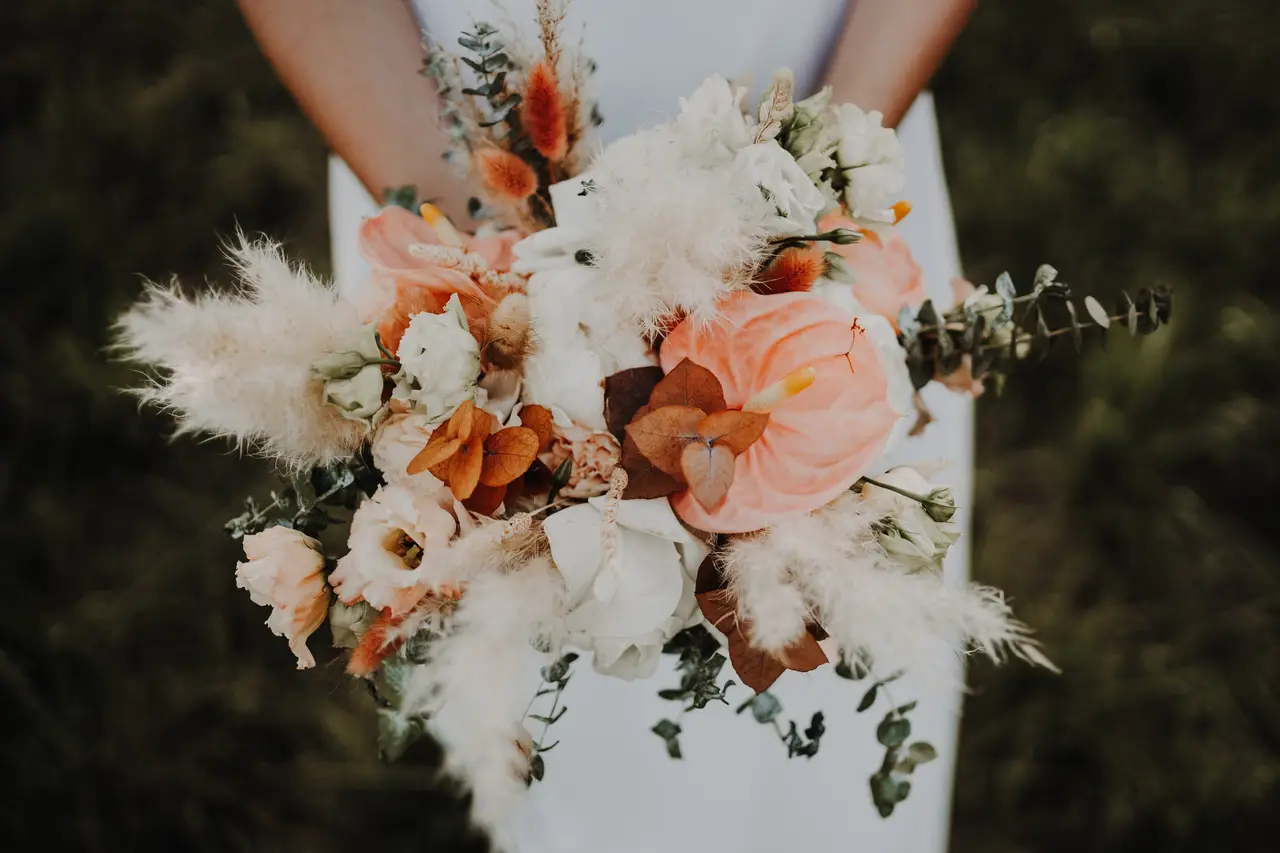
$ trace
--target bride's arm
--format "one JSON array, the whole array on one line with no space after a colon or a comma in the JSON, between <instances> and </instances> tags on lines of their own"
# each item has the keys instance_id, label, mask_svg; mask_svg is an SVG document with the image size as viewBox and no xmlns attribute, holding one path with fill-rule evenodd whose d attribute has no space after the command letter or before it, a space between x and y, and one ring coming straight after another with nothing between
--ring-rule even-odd
<instances>
[{"instance_id":1,"label":"bride's arm","mask_svg":"<svg viewBox=\"0 0 1280 853\"><path fill-rule=\"evenodd\" d=\"M458 222L466 221L462 208L467 195L463 182L442 159L446 138L437 125L438 98L432 83L418 73L423 57L419 28L405 0L237 0L264 53L312 121L376 199L387 187L414 184L422 195L440 199L441 207Z\"/></svg>"},{"instance_id":2,"label":"bride's arm","mask_svg":"<svg viewBox=\"0 0 1280 853\"><path fill-rule=\"evenodd\" d=\"M828 71L826 82L834 88L834 101L853 103L867 110L881 110L886 126L896 125L929 79L976 6L978 0L857 0L845 23L844 29Z\"/></svg>"}]
</instances>

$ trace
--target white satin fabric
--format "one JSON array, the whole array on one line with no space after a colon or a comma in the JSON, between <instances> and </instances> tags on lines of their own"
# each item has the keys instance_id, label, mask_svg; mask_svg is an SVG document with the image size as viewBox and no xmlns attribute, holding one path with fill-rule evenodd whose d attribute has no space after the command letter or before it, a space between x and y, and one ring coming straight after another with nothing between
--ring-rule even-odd
<instances>
[{"instance_id":1,"label":"white satin fabric","mask_svg":"<svg viewBox=\"0 0 1280 853\"><path fill-rule=\"evenodd\" d=\"M519 853L682 853L696 851L866 851L870 853L940 853L946 849L963 671L959 660L939 662L954 675L949 683L907 676L890 687L896 703L918 700L911 738L932 741L941 758L916 770L911 795L888 820L878 817L866 783L884 755L873 730L886 709L881 704L861 715L854 711L867 683L841 680L828 667L807 675L787 672L772 689L802 730L816 709L826 713L827 733L814 759L789 759L772 730L717 704L682 719L684 761L671 760L650 728L660 718L676 715L676 704L659 699L655 692L678 681L667 658L655 680L626 682L597 675L581 661L564 698L570 712L554 727L561 744L546 756L547 781L534 785L511 826L508 846ZM753 98L777 67L791 67L802 95L815 89L845 10L840 0L646 0L574 0L567 24L571 43L583 32L585 49L600 65L591 85L605 119L599 135L603 143L669 117L705 76L718 73L736 81L754 77ZM931 295L942 305L950 305L950 278L959 274L959 263L931 96L924 94L899 127L907 158L906 197L914 210L899 226L924 271ZM935 479L952 485L961 508L957 517L967 534L973 461L972 401L933 386L924 395L937 420L923 436L906 440L894 454L894 461L947 463ZM330 198L334 273L340 286L352 286L367 274L354 242L361 218L375 212L376 206L343 163L331 160ZM491 2L422 1L417 4L424 26L440 43L451 44L475 20L504 21ZM945 567L948 583L963 584L968 576L968 535L952 548ZM532 36L532 0L505 0L511 16ZM739 687L730 693L739 703L747 694Z\"/></svg>"}]
</instances>

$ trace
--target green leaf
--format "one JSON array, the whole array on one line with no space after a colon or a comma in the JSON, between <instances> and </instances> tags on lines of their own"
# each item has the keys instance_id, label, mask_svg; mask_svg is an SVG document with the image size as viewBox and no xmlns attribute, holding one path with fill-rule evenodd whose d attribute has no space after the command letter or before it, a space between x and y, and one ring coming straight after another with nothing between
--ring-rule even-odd
<instances>
[{"instance_id":1,"label":"green leaf","mask_svg":"<svg viewBox=\"0 0 1280 853\"><path fill-rule=\"evenodd\" d=\"M540 754L534 754L530 760L530 772L531 776L534 780L541 781L544 779L545 769L545 763Z\"/></svg>"},{"instance_id":2,"label":"green leaf","mask_svg":"<svg viewBox=\"0 0 1280 853\"><path fill-rule=\"evenodd\" d=\"M767 691L757 695L752 703L751 708L754 719L759 723L771 723L782 710L781 704L778 699Z\"/></svg>"},{"instance_id":3,"label":"green leaf","mask_svg":"<svg viewBox=\"0 0 1280 853\"><path fill-rule=\"evenodd\" d=\"M893 713L900 716L904 716L916 708L918 702L914 700L894 709Z\"/></svg>"},{"instance_id":4,"label":"green leaf","mask_svg":"<svg viewBox=\"0 0 1280 853\"><path fill-rule=\"evenodd\" d=\"M1087 312L1090 317L1097 325L1103 329L1108 329L1111 321L1109 316L1106 311L1098 300L1089 294L1084 299L1084 305Z\"/></svg>"},{"instance_id":5,"label":"green leaf","mask_svg":"<svg viewBox=\"0 0 1280 853\"><path fill-rule=\"evenodd\" d=\"M569 672L572 663L578 659L579 655L574 652L568 652L556 661L542 669L541 674L544 681L549 682L558 682L566 678Z\"/></svg>"},{"instance_id":6,"label":"green leaf","mask_svg":"<svg viewBox=\"0 0 1280 853\"><path fill-rule=\"evenodd\" d=\"M860 656L851 661L841 656L834 669L836 674L840 677L851 680L860 680L866 677L870 673L870 669L865 664Z\"/></svg>"},{"instance_id":7,"label":"green leaf","mask_svg":"<svg viewBox=\"0 0 1280 853\"><path fill-rule=\"evenodd\" d=\"M672 701L683 701L688 695L688 691L682 689L670 688L658 690L659 697L665 700Z\"/></svg>"},{"instance_id":8,"label":"green leaf","mask_svg":"<svg viewBox=\"0 0 1280 853\"><path fill-rule=\"evenodd\" d=\"M380 759L386 762L394 762L403 756L408 747L423 736L425 728L417 718L405 718L395 711L388 709L378 709L378 746Z\"/></svg>"},{"instance_id":9,"label":"green leaf","mask_svg":"<svg viewBox=\"0 0 1280 853\"><path fill-rule=\"evenodd\" d=\"M919 741L911 744L908 748L908 756L917 764L929 763L939 757L936 749L928 742Z\"/></svg>"},{"instance_id":10,"label":"green leaf","mask_svg":"<svg viewBox=\"0 0 1280 853\"><path fill-rule=\"evenodd\" d=\"M878 682L873 684L867 692L863 696L857 707L857 712L863 712L869 709L875 703L878 693L879 687L882 685Z\"/></svg>"},{"instance_id":11,"label":"green leaf","mask_svg":"<svg viewBox=\"0 0 1280 853\"><path fill-rule=\"evenodd\" d=\"M887 747L895 747L901 745L910 736L911 726L909 720L897 716L891 711L877 727L876 734L878 742Z\"/></svg>"}]
</instances>

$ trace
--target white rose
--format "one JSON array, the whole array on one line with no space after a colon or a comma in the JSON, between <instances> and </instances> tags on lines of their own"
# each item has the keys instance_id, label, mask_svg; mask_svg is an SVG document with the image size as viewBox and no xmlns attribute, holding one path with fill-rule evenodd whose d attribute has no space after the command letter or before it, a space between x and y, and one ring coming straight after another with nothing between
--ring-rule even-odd
<instances>
[{"instance_id":1,"label":"white rose","mask_svg":"<svg viewBox=\"0 0 1280 853\"><path fill-rule=\"evenodd\" d=\"M380 424L372 439L371 450L374 463L388 484L401 485L420 495L435 495L440 491L442 483L427 471L411 476L405 472L409 464L425 446L433 429L430 419L423 414L393 414Z\"/></svg>"},{"instance_id":2,"label":"white rose","mask_svg":"<svg viewBox=\"0 0 1280 853\"><path fill-rule=\"evenodd\" d=\"M474 398L477 380L481 369L478 344L471 333L458 296L453 294L442 314L420 313L413 316L401 339L397 353L401 366L395 398L410 401L435 424L444 421L462 402Z\"/></svg>"},{"instance_id":3,"label":"white rose","mask_svg":"<svg viewBox=\"0 0 1280 853\"><path fill-rule=\"evenodd\" d=\"M690 97L680 99L681 111L674 124L676 133L686 153L714 160L726 159L751 143L751 132L741 106L745 88L733 88L723 77L713 76L706 79Z\"/></svg>"},{"instance_id":4,"label":"white rose","mask_svg":"<svg viewBox=\"0 0 1280 853\"><path fill-rule=\"evenodd\" d=\"M446 547L457 527L454 516L440 505L440 500L452 500L446 489L432 495L417 494L403 485L389 484L379 488L372 497L361 503L351 521L348 543L349 553L340 559L329 579L336 594L347 605L363 600L378 609L390 608L397 614L407 612L430 590L424 583L422 564L430 562L430 550Z\"/></svg>"},{"instance_id":5,"label":"white rose","mask_svg":"<svg viewBox=\"0 0 1280 853\"><path fill-rule=\"evenodd\" d=\"M572 643L594 651L596 671L623 678L646 677L654 673L663 642L697 619L693 593L696 571L710 550L678 522L666 499L618 501L615 562L610 566L603 551L603 498L593 498L590 502L570 507L549 517L543 525L557 569L564 577L571 609L564 622Z\"/></svg>"},{"instance_id":6,"label":"white rose","mask_svg":"<svg viewBox=\"0 0 1280 853\"><path fill-rule=\"evenodd\" d=\"M738 152L734 163L746 181L763 189L768 206L775 210L781 222L773 229L776 233L795 234L813 234L818 217L827 206L827 199L792 156L775 142L770 141L749 146Z\"/></svg>"},{"instance_id":7,"label":"white rose","mask_svg":"<svg viewBox=\"0 0 1280 853\"><path fill-rule=\"evenodd\" d=\"M871 224L892 224L894 217L892 211L885 210L889 198L903 189L905 174L905 163L901 145L893 129L882 127L882 114L876 111L867 113L852 104L842 104L839 108L841 137L837 150L837 161L845 176L844 203L853 218Z\"/></svg>"},{"instance_id":8,"label":"white rose","mask_svg":"<svg viewBox=\"0 0 1280 853\"><path fill-rule=\"evenodd\" d=\"M248 590L254 604L272 607L272 612L266 623L273 633L287 639L301 669L313 667L316 661L306 645L307 640L328 615L330 592L324 577L324 559L319 542L294 529L274 525L259 533L244 536L243 545L247 560L236 565L236 586Z\"/></svg>"},{"instance_id":9,"label":"white rose","mask_svg":"<svg viewBox=\"0 0 1280 853\"><path fill-rule=\"evenodd\" d=\"M347 350L330 353L311 364L312 375L324 381L322 394L324 402L335 407L348 419L370 421L383 406L382 395L385 379L379 362L385 358L377 346L375 334L376 323L360 328L347 343Z\"/></svg>"}]
</instances>

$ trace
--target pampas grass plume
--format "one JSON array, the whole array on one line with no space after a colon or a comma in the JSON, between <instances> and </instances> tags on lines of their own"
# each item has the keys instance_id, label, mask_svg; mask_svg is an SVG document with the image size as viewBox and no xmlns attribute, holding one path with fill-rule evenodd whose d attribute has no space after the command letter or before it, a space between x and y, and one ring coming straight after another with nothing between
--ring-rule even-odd
<instances>
[{"instance_id":1,"label":"pampas grass plume","mask_svg":"<svg viewBox=\"0 0 1280 853\"><path fill-rule=\"evenodd\" d=\"M482 359L486 365L501 370L512 370L518 368L532 349L532 318L527 296L520 293L511 293L504 297L488 318L485 331L485 341L482 350Z\"/></svg>"}]
</instances>

